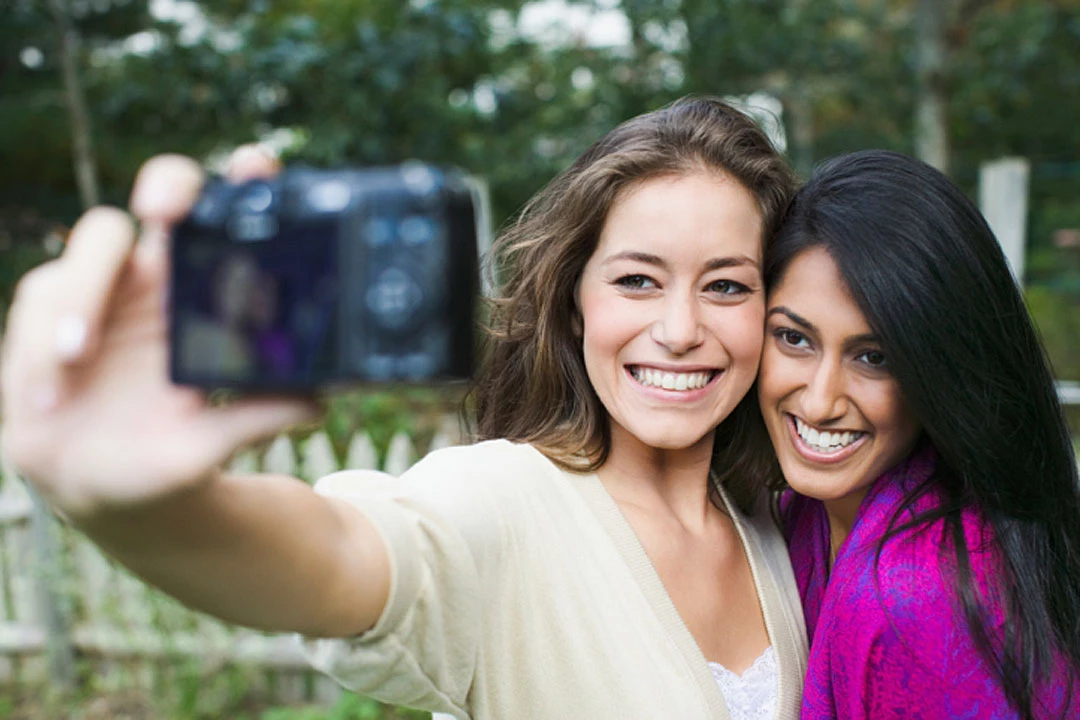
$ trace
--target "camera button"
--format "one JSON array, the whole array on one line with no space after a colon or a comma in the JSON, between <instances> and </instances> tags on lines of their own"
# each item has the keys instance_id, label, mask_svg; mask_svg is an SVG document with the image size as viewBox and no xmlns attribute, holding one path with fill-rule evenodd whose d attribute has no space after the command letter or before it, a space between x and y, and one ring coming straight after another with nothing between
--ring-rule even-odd
<instances>
[{"instance_id":1,"label":"camera button","mask_svg":"<svg viewBox=\"0 0 1080 720\"><path fill-rule=\"evenodd\" d=\"M421 215L411 215L402 220L399 227L399 235L405 244L411 246L417 246L429 243L435 238L437 231L436 225L431 218Z\"/></svg>"},{"instance_id":2,"label":"camera button","mask_svg":"<svg viewBox=\"0 0 1080 720\"><path fill-rule=\"evenodd\" d=\"M377 248L389 246L393 241L395 236L395 224L392 219L385 217L372 217L365 224L365 231L364 235L369 246Z\"/></svg>"},{"instance_id":3,"label":"camera button","mask_svg":"<svg viewBox=\"0 0 1080 720\"><path fill-rule=\"evenodd\" d=\"M409 379L424 378L429 377L434 374L437 369L437 364L435 359L430 353L410 353L402 357L399 362L399 371L402 376Z\"/></svg>"},{"instance_id":4,"label":"camera button","mask_svg":"<svg viewBox=\"0 0 1080 720\"><path fill-rule=\"evenodd\" d=\"M391 355L370 355L362 360L359 364L359 370L369 378L373 380L386 380L390 379L394 376L395 366L395 356Z\"/></svg>"},{"instance_id":5,"label":"camera button","mask_svg":"<svg viewBox=\"0 0 1080 720\"><path fill-rule=\"evenodd\" d=\"M242 195L238 202L241 209L249 213L259 214L269 211L274 202L274 194L272 189L266 184L259 182L255 182L250 185L244 190Z\"/></svg>"}]
</instances>

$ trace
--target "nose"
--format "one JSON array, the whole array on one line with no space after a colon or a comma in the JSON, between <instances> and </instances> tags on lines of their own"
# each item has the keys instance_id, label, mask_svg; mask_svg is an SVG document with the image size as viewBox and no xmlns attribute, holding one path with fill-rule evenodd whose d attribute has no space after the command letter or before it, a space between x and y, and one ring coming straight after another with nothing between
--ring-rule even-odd
<instances>
[{"instance_id":1,"label":"nose","mask_svg":"<svg viewBox=\"0 0 1080 720\"><path fill-rule=\"evenodd\" d=\"M653 324L651 330L652 339L669 350L672 354L682 355L701 344L703 340L703 330L696 298L681 294L665 297L660 315Z\"/></svg>"},{"instance_id":2,"label":"nose","mask_svg":"<svg viewBox=\"0 0 1080 720\"><path fill-rule=\"evenodd\" d=\"M801 402L801 408L805 420L817 426L842 417L846 412L845 371L840 362L825 357L815 368L805 387Z\"/></svg>"}]
</instances>

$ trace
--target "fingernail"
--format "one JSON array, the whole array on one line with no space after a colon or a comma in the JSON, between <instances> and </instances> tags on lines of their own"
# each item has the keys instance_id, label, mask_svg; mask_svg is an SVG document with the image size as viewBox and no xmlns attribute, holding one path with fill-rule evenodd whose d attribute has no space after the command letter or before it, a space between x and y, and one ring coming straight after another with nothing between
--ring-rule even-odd
<instances>
[{"instance_id":1,"label":"fingernail","mask_svg":"<svg viewBox=\"0 0 1080 720\"><path fill-rule=\"evenodd\" d=\"M55 343L56 350L63 360L70 360L79 357L85 348L87 336L87 325L83 319L71 315L62 319L56 328Z\"/></svg>"},{"instance_id":2,"label":"fingernail","mask_svg":"<svg viewBox=\"0 0 1080 720\"><path fill-rule=\"evenodd\" d=\"M226 173L234 182L244 181L255 177L260 177L264 175L267 169L267 163L274 167L278 166L280 162L278 155L272 148L261 144L251 144L239 147L234 151L227 164Z\"/></svg>"},{"instance_id":3,"label":"fingernail","mask_svg":"<svg viewBox=\"0 0 1080 720\"><path fill-rule=\"evenodd\" d=\"M167 174L158 172L154 173L149 172L140 175L135 185L130 202L130 206L137 215L144 217L152 217L166 212L170 209L175 191L175 187L169 182L170 178Z\"/></svg>"},{"instance_id":4,"label":"fingernail","mask_svg":"<svg viewBox=\"0 0 1080 720\"><path fill-rule=\"evenodd\" d=\"M254 143L241 146L235 150L230 160L233 161L242 161L249 158L255 157L274 162L279 162L279 154L271 147L261 143Z\"/></svg>"}]
</instances>

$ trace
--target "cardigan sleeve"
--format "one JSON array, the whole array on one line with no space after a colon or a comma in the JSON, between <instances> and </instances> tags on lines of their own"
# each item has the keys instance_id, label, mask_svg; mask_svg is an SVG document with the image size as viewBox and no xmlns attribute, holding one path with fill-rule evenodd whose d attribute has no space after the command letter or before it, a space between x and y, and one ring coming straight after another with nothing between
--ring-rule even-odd
<instances>
[{"instance_id":1,"label":"cardigan sleeve","mask_svg":"<svg viewBox=\"0 0 1080 720\"><path fill-rule=\"evenodd\" d=\"M305 639L304 650L313 666L337 679L345 687L385 702L462 715L473 678L483 627L484 599L489 595L492 570L500 543L501 522L497 506L476 476L489 476L492 472L470 472L470 465L483 461L497 465L499 453L473 448L452 448L429 455L399 478L375 471L345 471L328 476L317 483L316 492L350 502L370 519L388 549L392 583L386 607L374 627L354 638Z\"/></svg>"}]
</instances>

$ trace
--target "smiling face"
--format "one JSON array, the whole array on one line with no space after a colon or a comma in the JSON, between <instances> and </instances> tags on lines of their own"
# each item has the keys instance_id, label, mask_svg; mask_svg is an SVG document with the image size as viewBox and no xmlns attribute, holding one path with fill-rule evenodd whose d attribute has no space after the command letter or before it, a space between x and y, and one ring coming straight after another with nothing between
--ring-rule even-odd
<instances>
[{"instance_id":1,"label":"smiling face","mask_svg":"<svg viewBox=\"0 0 1080 720\"><path fill-rule=\"evenodd\" d=\"M765 342L758 388L762 411L786 481L799 493L825 501L830 517L850 527L859 504L875 479L903 459L912 449L921 431L917 420L906 408L899 385L890 373L881 347L850 293L834 261L822 247L809 248L793 258L769 296Z\"/></svg>"},{"instance_id":2,"label":"smiling face","mask_svg":"<svg viewBox=\"0 0 1080 720\"><path fill-rule=\"evenodd\" d=\"M589 378L611 420L613 455L628 449L679 450L696 447L710 452L713 432L745 395L754 380L760 357L765 306L761 272L763 219L753 196L734 179L714 174L699 173L651 179L625 190L610 208L595 251L583 270L576 298L581 316L584 361Z\"/></svg>"}]
</instances>

